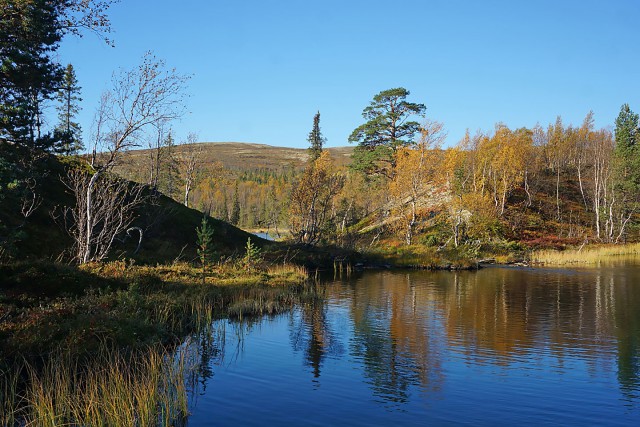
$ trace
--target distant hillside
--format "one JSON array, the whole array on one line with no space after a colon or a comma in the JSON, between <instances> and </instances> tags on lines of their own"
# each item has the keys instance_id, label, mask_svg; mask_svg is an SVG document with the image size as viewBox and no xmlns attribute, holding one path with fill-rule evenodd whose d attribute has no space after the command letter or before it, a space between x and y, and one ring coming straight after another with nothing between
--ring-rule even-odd
<instances>
[{"instance_id":1,"label":"distant hillside","mask_svg":"<svg viewBox=\"0 0 640 427\"><path fill-rule=\"evenodd\" d=\"M239 172L258 170L267 170L276 172L291 169L301 169L307 160L308 156L306 149L273 146L253 143L233 142L203 142L195 144L198 149L203 149L200 156L202 170L217 162L221 162L226 169ZM144 169L148 163L151 150L147 149L139 149L128 152L125 158L126 165L122 167L127 169L132 167L138 170ZM338 166L350 164L353 147L347 147L326 148ZM174 153L178 158L191 148L189 144L174 146Z\"/></svg>"},{"instance_id":2,"label":"distant hillside","mask_svg":"<svg viewBox=\"0 0 640 427\"><path fill-rule=\"evenodd\" d=\"M124 154L115 172L126 179L142 183L152 182L151 176L157 176L157 187L159 191L179 202L184 202L186 184L190 182L189 205L220 219L234 224L243 229L265 229L275 227L287 228L289 194L293 184L308 161L308 150L303 148L276 147L262 144L231 142L207 142L179 145L158 151L151 149L132 150ZM353 147L327 148L336 167L343 168L350 163ZM191 181L187 180L190 158L198 158ZM160 168L152 171L152 165L160 152Z\"/></svg>"}]
</instances>

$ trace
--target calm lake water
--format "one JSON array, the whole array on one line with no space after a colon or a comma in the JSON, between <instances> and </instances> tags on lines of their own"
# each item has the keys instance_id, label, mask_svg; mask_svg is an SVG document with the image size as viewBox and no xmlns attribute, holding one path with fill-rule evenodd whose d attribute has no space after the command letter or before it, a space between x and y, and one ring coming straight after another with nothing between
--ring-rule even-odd
<instances>
[{"instance_id":1,"label":"calm lake water","mask_svg":"<svg viewBox=\"0 0 640 427\"><path fill-rule=\"evenodd\" d=\"M189 426L210 425L462 425L640 425L640 267L627 264L593 269L553 269L489 268L474 272L365 272L341 279L326 281L319 289L325 299L285 314L241 323L220 320L215 326L218 333L214 340L190 344L199 349L202 364L195 379Z\"/></svg>"}]
</instances>

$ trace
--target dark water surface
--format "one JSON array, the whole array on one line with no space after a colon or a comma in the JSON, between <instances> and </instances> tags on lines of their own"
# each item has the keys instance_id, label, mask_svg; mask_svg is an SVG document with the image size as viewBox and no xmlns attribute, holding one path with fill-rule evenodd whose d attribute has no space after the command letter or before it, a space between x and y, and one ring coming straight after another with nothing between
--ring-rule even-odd
<instances>
[{"instance_id":1,"label":"dark water surface","mask_svg":"<svg viewBox=\"0 0 640 427\"><path fill-rule=\"evenodd\" d=\"M224 345L216 354L203 345L205 365L201 371L188 425L457 425L640 425L640 266L620 265L588 270L489 268L474 272L367 272L339 280L329 280L320 289L325 299L280 316L239 323L219 322Z\"/></svg>"}]
</instances>

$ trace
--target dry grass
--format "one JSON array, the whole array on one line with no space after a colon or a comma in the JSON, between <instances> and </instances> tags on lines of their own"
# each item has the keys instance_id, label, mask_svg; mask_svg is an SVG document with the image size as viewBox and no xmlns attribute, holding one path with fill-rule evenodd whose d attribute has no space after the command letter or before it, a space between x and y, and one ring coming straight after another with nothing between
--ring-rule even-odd
<instances>
[{"instance_id":1,"label":"dry grass","mask_svg":"<svg viewBox=\"0 0 640 427\"><path fill-rule=\"evenodd\" d=\"M191 347L186 344L173 353L161 348L153 348L133 354L126 354L116 350L105 350L90 360L81 362L68 355L62 355L52 358L40 369L27 364L9 372L3 372L3 392L0 396L1 413L0 422L1 426L24 425L51 426L67 425L72 426L110 426L117 427L171 425L181 422L188 415L187 394L185 379L190 368L188 352ZM23 373L26 373L26 390L19 392L18 383Z\"/></svg>"},{"instance_id":2,"label":"dry grass","mask_svg":"<svg viewBox=\"0 0 640 427\"><path fill-rule=\"evenodd\" d=\"M146 426L179 424L188 412L185 378L193 361L188 354L189 345L181 345L176 352L169 352L156 345L149 347L141 342L178 344L175 338L207 330L218 316L242 317L280 312L289 309L302 298L314 297L304 294L307 270L294 265L262 265L258 268L244 269L235 261L218 264L207 273L206 283L202 285L200 268L184 263L152 267L134 265L130 262L118 261L109 263L85 265L78 270L63 269L61 278L57 278L58 268L45 265L33 273L16 271L16 277L33 279L35 288L41 277L46 277L62 291L71 283L86 283L86 292L73 297L52 295L49 300L32 298L3 303L10 317L3 321L0 330L7 338L0 343L0 360L0 427L23 425ZM88 285L94 278L102 287L94 289Z\"/></svg>"},{"instance_id":3,"label":"dry grass","mask_svg":"<svg viewBox=\"0 0 640 427\"><path fill-rule=\"evenodd\" d=\"M552 250L542 250L532 252L530 259L532 263L547 265L596 264L604 260L622 256L635 256L640 254L640 243L635 243L624 245L613 245L585 247L581 249L571 249L562 251Z\"/></svg>"}]
</instances>

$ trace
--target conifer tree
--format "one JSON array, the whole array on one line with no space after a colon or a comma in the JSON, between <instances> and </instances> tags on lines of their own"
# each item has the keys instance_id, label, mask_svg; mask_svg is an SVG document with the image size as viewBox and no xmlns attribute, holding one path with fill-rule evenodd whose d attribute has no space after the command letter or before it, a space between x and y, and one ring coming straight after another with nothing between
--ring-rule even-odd
<instances>
[{"instance_id":1,"label":"conifer tree","mask_svg":"<svg viewBox=\"0 0 640 427\"><path fill-rule=\"evenodd\" d=\"M58 112L58 117L59 123L57 129L60 136L59 151L65 154L76 154L84 148L81 137L81 126L74 120L80 110L78 103L82 100L80 93L81 88L78 83L73 65L69 63L65 69L61 84L57 94L57 100L59 101Z\"/></svg>"},{"instance_id":2,"label":"conifer tree","mask_svg":"<svg viewBox=\"0 0 640 427\"><path fill-rule=\"evenodd\" d=\"M353 156L352 168L367 175L379 175L391 178L393 173L394 161L394 153L399 147L411 145L415 136L420 130L420 123L408 119L411 115L423 116L426 110L426 105L409 102L405 101L410 92L404 88L396 88L383 91L374 96L373 101L363 111L362 116L368 121L354 130L349 137L349 142L358 144L354 151Z\"/></svg>"},{"instance_id":3,"label":"conifer tree","mask_svg":"<svg viewBox=\"0 0 640 427\"><path fill-rule=\"evenodd\" d=\"M210 263L213 255L212 245L213 235L213 229L208 224L206 215L203 217L200 228L196 228L197 240L197 252L202 268L202 281L205 282L208 264Z\"/></svg>"},{"instance_id":4,"label":"conifer tree","mask_svg":"<svg viewBox=\"0 0 640 427\"><path fill-rule=\"evenodd\" d=\"M621 210L620 215L620 231L616 241L625 236L625 226L632 216L640 207L640 124L639 115L633 112L628 104L624 104L615 122L615 148L614 152L616 187L619 197Z\"/></svg>"},{"instance_id":5,"label":"conifer tree","mask_svg":"<svg viewBox=\"0 0 640 427\"><path fill-rule=\"evenodd\" d=\"M232 208L230 218L230 223L234 225L238 225L240 221L240 207L238 191L238 186L236 182L236 184L232 203Z\"/></svg>"},{"instance_id":6,"label":"conifer tree","mask_svg":"<svg viewBox=\"0 0 640 427\"><path fill-rule=\"evenodd\" d=\"M323 145L327 140L322 136L319 124L320 120L320 112L317 112L314 117L313 127L308 137L308 141L310 145L308 149L309 155L310 156L309 160L314 161L318 159L323 149Z\"/></svg>"},{"instance_id":7,"label":"conifer tree","mask_svg":"<svg viewBox=\"0 0 640 427\"><path fill-rule=\"evenodd\" d=\"M62 81L64 70L56 61L55 54L65 34L80 35L82 29L89 30L103 36L110 32L110 23L106 13L110 6L116 0L0 0L0 141L8 141L15 145L33 148L50 148L55 145L57 135L43 132L43 105L55 95Z\"/></svg>"}]
</instances>

